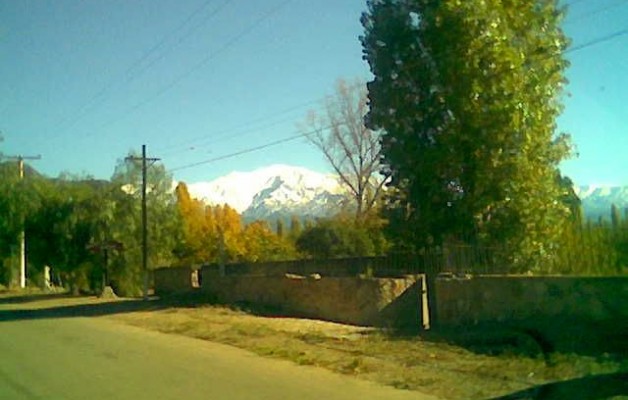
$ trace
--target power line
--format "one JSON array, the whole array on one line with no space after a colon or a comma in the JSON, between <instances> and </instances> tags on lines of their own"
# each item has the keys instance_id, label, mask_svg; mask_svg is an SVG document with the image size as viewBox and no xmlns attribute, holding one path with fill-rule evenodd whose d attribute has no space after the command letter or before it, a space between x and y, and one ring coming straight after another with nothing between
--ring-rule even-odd
<instances>
[{"instance_id":1,"label":"power line","mask_svg":"<svg viewBox=\"0 0 628 400\"><path fill-rule=\"evenodd\" d=\"M171 155L193 150L189 146L196 143L202 143L193 148L204 147L218 142L243 136L248 133L255 132L261 129L265 129L276 126L289 121L294 120L294 118L287 118L264 125L253 128L257 122L262 122L277 116L286 114L312 104L319 103L329 99L334 99L339 95L329 94L319 98L294 105L281 111L262 117L252 120L235 128L212 133L212 136L219 134L226 134L215 139L210 138L209 135L203 135L189 140L173 146L162 147L159 151L166 151L165 155ZM365 82L360 82L347 87L349 90L357 88L360 86L365 86ZM228 136L226 133L236 131ZM173 149L170 151L167 149Z\"/></svg>"},{"instance_id":2,"label":"power line","mask_svg":"<svg viewBox=\"0 0 628 400\"><path fill-rule=\"evenodd\" d=\"M215 139L211 139L207 137L201 142L195 142L199 144L193 144L187 147L161 153L165 156L169 156L199 149L200 148L207 147L213 144L240 137L253 133L259 132L261 130L277 126L287 122L294 121L294 116L289 118L285 118L265 125L251 127L247 129L239 130L232 134L226 134ZM226 133L230 131L222 131Z\"/></svg>"},{"instance_id":3,"label":"power line","mask_svg":"<svg viewBox=\"0 0 628 400\"><path fill-rule=\"evenodd\" d=\"M207 15L200 22L195 25L186 33L178 39L174 45L170 46L170 49L181 43L191 36L195 31L220 12L226 6L234 0L226 0ZM211 0L207 0L197 9L190 14L173 32L177 32L183 30L184 27L190 23L193 18L204 10L211 2ZM140 73L151 67L153 65L158 61L163 58L165 54L168 50L162 52L140 71ZM169 35L165 35L159 43L154 46L149 52L150 53L162 47L168 40ZM145 57L136 64L140 64L148 57Z\"/></svg>"},{"instance_id":4,"label":"power line","mask_svg":"<svg viewBox=\"0 0 628 400\"><path fill-rule=\"evenodd\" d=\"M259 25L293 0L284 0L276 6L272 8L261 16L218 49L214 53L210 53L186 71L178 76L168 84L164 86L151 96L133 105L122 115L112 119L99 127L103 129L135 112L158 98L164 94L212 60L236 44L241 39L249 34Z\"/></svg>"},{"instance_id":5,"label":"power line","mask_svg":"<svg viewBox=\"0 0 628 400\"><path fill-rule=\"evenodd\" d=\"M244 154L253 152L257 151L291 141L311 135L317 132L319 130L314 130L308 132L288 137L264 144L262 145L249 148L221 156L197 162L170 169L170 172L186 169L210 163L230 158ZM324 127L321 129L327 129L333 126Z\"/></svg>"},{"instance_id":6,"label":"power line","mask_svg":"<svg viewBox=\"0 0 628 400\"><path fill-rule=\"evenodd\" d=\"M191 145L197 143L202 143L205 145L223 140L232 137L236 137L236 135L225 135L230 132L242 132L247 133L252 129L248 129L245 131L241 131L242 129L252 127L259 122L263 122L278 116L286 114L299 109L307 105L315 103L326 97L308 101L307 101L275 113L249 121L236 127L212 133L212 135L220 134L226 134L208 143L206 140L211 139L208 135L201 135L173 146L168 146L160 148L160 151L166 151L170 149L174 150L167 153L170 154L182 152L188 150L188 146L182 149L182 147ZM292 119L293 118L276 121L261 128L263 129L274 126ZM174 149L180 149L175 151Z\"/></svg>"},{"instance_id":7,"label":"power line","mask_svg":"<svg viewBox=\"0 0 628 400\"><path fill-rule=\"evenodd\" d=\"M172 45L168 49L158 52L173 36L184 29L191 21L196 16L207 8L212 0L206 0L201 6L197 8L174 29L165 35L154 45L146 51L121 74L103 87L86 102L83 106L79 108L74 118L67 126L66 123L71 119L67 118L60 123L55 130L60 129L64 124L66 130L71 128L83 118L96 108L106 98L106 94L120 82L129 83L135 80L154 65L158 61L162 59L168 51L170 51L185 40L195 31L205 23L219 13L231 0L227 0L217 7L200 22L191 28L186 34L182 36ZM157 56L147 64L142 67L140 66L156 52Z\"/></svg>"},{"instance_id":8,"label":"power line","mask_svg":"<svg viewBox=\"0 0 628 400\"><path fill-rule=\"evenodd\" d=\"M565 4L565 6L572 6L586 0L575 0L571 2Z\"/></svg>"},{"instance_id":9,"label":"power line","mask_svg":"<svg viewBox=\"0 0 628 400\"><path fill-rule=\"evenodd\" d=\"M628 28L594 39L590 41L577 46L572 47L562 52L564 54L577 51L599 44L604 42L609 41L622 36L628 34Z\"/></svg>"},{"instance_id":10,"label":"power line","mask_svg":"<svg viewBox=\"0 0 628 400\"><path fill-rule=\"evenodd\" d=\"M308 132L288 137L261 145L249 148L217 157L177 167L170 170L172 172L190 168L218 161L261 150L280 144L311 135L320 130L316 129ZM624 35L628 34L628 28L627 28L590 41L563 51L562 54L579 51ZM320 128L322 129L328 129L332 127L340 125L341 124L334 124Z\"/></svg>"}]
</instances>

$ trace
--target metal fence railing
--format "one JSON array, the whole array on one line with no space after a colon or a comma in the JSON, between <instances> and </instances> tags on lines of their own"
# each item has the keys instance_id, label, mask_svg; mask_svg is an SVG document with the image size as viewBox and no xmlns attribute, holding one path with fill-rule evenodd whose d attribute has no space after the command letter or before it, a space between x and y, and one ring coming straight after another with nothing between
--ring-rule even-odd
<instances>
[{"instance_id":1,"label":"metal fence railing","mask_svg":"<svg viewBox=\"0 0 628 400\"><path fill-rule=\"evenodd\" d=\"M224 266L224 274L229 275L272 276L283 275L287 273L303 275L319 274L325 276L357 276L362 275L379 277L426 273L437 274L442 272L480 274L491 274L508 273L507 269L500 261L499 254L492 248L459 245L440 248L425 249L419 252L411 254L395 254L384 256L319 259L307 259L252 263L248 262L228 264ZM220 272L221 267L217 263L203 266L203 270Z\"/></svg>"}]
</instances>

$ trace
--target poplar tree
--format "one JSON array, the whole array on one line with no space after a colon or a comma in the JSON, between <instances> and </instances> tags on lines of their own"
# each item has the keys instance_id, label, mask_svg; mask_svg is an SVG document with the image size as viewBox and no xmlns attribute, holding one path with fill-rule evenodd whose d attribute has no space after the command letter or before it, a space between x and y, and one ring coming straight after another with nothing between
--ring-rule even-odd
<instances>
[{"instance_id":1,"label":"poplar tree","mask_svg":"<svg viewBox=\"0 0 628 400\"><path fill-rule=\"evenodd\" d=\"M390 201L391 229L397 227L418 246L439 245L451 240L504 248L508 263L522 270L536 269L551 261L558 247L562 226L570 211L561 200L566 193L557 180L559 162L570 154L569 136L556 133L556 119L561 111L559 98L566 81L563 73L569 64L562 55L569 42L560 27L564 12L555 0L370 0L362 17L365 34L361 39L364 55L375 78L368 84L370 110L366 118L367 127L383 131L382 148L384 171L391 179Z\"/></svg>"},{"instance_id":2,"label":"poplar tree","mask_svg":"<svg viewBox=\"0 0 628 400\"><path fill-rule=\"evenodd\" d=\"M620 213L618 208L615 204L611 204L611 221L612 227L615 231L619 228L621 220Z\"/></svg>"}]
</instances>

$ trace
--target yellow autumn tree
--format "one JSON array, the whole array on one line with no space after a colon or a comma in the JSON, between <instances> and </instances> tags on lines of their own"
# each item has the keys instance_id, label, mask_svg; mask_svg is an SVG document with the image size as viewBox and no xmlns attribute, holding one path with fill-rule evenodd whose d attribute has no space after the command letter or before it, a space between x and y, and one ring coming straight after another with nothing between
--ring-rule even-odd
<instances>
[{"instance_id":1,"label":"yellow autumn tree","mask_svg":"<svg viewBox=\"0 0 628 400\"><path fill-rule=\"evenodd\" d=\"M214 231L212 235L216 238L217 250L215 261L233 262L241 260L245 252L242 237L242 226L241 217L239 213L228 205L225 204L221 206L208 206L206 213L206 218L209 218L210 213L213 223L213 227Z\"/></svg>"},{"instance_id":2,"label":"yellow autumn tree","mask_svg":"<svg viewBox=\"0 0 628 400\"><path fill-rule=\"evenodd\" d=\"M183 238L182 242L178 247L178 252L181 264L202 262L207 258L206 247L207 230L203 203L191 197L186 184L180 181L176 188L177 207L180 214L183 226Z\"/></svg>"},{"instance_id":3,"label":"yellow autumn tree","mask_svg":"<svg viewBox=\"0 0 628 400\"><path fill-rule=\"evenodd\" d=\"M177 250L180 258L179 263L185 265L193 264L248 261L253 262L290 259L296 256L295 246L289 238L283 238L273 232L268 223L261 221L256 221L243 228L240 214L227 204L222 205L206 206L200 201L192 198L185 183L181 182L176 188L177 204L183 225L183 238Z\"/></svg>"},{"instance_id":4,"label":"yellow autumn tree","mask_svg":"<svg viewBox=\"0 0 628 400\"><path fill-rule=\"evenodd\" d=\"M266 221L254 221L245 227L242 235L244 246L244 260L253 262L274 261L292 259L296 257L296 250L293 243L288 239L280 236L274 233Z\"/></svg>"}]
</instances>

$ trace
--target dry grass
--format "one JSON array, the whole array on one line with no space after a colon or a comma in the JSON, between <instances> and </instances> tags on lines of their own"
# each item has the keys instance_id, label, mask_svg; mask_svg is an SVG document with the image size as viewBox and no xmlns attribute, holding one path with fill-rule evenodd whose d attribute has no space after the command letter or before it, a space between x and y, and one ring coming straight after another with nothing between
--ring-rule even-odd
<instances>
[{"instance_id":1,"label":"dry grass","mask_svg":"<svg viewBox=\"0 0 628 400\"><path fill-rule=\"evenodd\" d=\"M628 362L608 355L589 357L571 354L551 354L548 359L541 354L526 355L509 345L493 345L494 356L447 343L447 341L433 335L399 337L383 331L313 320L256 316L240 310L219 306L200 306L196 307L174 307L161 310L142 311L112 316L118 320L133 325L163 332L183 335L232 345L252 351L260 355L290 360L300 365L313 365L404 389L415 390L448 399L482 399L503 395L548 382L570 379L584 376L628 370Z\"/></svg>"},{"instance_id":2,"label":"dry grass","mask_svg":"<svg viewBox=\"0 0 628 400\"><path fill-rule=\"evenodd\" d=\"M312 365L403 389L414 390L447 399L486 399L504 395L546 383L602 374L628 371L628 361L621 357L604 354L595 357L560 353L543 355L528 338L515 337L510 333L489 331L449 335L429 333L410 336L402 336L381 330L306 319L260 316L234 308L212 305L191 306L192 303L169 304L162 302L128 302L65 295L52 295L35 291L20 293L23 297L10 305L2 305L4 309L54 310L55 317L66 308L89 315L98 315L143 328L223 343L249 350L263 356L290 360L301 365ZM19 292L0 292L1 303L5 297L15 297ZM98 309L101 314L89 314L90 309Z\"/></svg>"}]
</instances>

